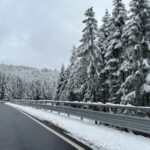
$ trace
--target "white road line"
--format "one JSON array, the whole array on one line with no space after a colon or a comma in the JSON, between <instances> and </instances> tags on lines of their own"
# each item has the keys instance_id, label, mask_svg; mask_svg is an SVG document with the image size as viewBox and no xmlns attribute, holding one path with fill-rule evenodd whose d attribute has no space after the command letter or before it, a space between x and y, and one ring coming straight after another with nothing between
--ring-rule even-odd
<instances>
[{"instance_id":1,"label":"white road line","mask_svg":"<svg viewBox=\"0 0 150 150\"><path fill-rule=\"evenodd\" d=\"M46 129L54 134L60 138L74 147L79 150L85 150L85 149L75 143L64 136L52 129L48 127L44 124L34 118L23 111L21 109L13 107L31 119Z\"/></svg>"}]
</instances>

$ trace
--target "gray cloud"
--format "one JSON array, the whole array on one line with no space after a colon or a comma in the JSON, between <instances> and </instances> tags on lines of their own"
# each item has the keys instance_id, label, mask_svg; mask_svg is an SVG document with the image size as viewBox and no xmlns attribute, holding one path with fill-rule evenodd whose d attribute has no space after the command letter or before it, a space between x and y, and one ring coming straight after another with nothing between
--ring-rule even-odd
<instances>
[{"instance_id":1,"label":"gray cloud","mask_svg":"<svg viewBox=\"0 0 150 150\"><path fill-rule=\"evenodd\" d=\"M84 15L85 10L89 7L93 5L96 15L100 25L100 21L104 14L107 7L110 11L112 7L112 0L49 0L0 0L0 62L2 63L24 65L38 67L59 68L63 62L67 64L70 56L70 52L72 45L78 43L81 37L81 32L83 27L82 22ZM125 3L128 4L129 0L124 0Z\"/></svg>"}]
</instances>

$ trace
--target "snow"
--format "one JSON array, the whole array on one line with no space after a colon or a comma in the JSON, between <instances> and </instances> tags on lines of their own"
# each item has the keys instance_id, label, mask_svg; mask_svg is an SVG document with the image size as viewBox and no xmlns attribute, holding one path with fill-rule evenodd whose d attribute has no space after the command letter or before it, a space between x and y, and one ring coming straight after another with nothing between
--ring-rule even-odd
<instances>
[{"instance_id":1,"label":"snow","mask_svg":"<svg viewBox=\"0 0 150 150\"><path fill-rule=\"evenodd\" d=\"M147 59L144 59L143 61L143 65L147 70L148 68L149 70L150 66Z\"/></svg>"},{"instance_id":2,"label":"snow","mask_svg":"<svg viewBox=\"0 0 150 150\"><path fill-rule=\"evenodd\" d=\"M122 131L120 131L110 127L106 127L102 125L97 125L92 122L94 121L85 120L85 119L81 121L78 117L67 117L67 116L63 114L59 115L55 112L52 113L48 111L35 109L36 108L32 108L25 106L15 105L17 104L5 103L8 105L22 110L42 120L46 120L60 127L69 132L69 134L78 140L86 144L95 150L103 150L101 149L108 150L150 150L150 139L142 136L136 135Z\"/></svg>"},{"instance_id":3,"label":"snow","mask_svg":"<svg viewBox=\"0 0 150 150\"><path fill-rule=\"evenodd\" d=\"M109 60L108 63L108 64L111 63L118 63L120 61L116 58L113 58Z\"/></svg>"},{"instance_id":4,"label":"snow","mask_svg":"<svg viewBox=\"0 0 150 150\"><path fill-rule=\"evenodd\" d=\"M148 46L148 50L150 50L150 42L148 40L147 42ZM150 26L150 24L147 24L147 26Z\"/></svg>"},{"instance_id":5,"label":"snow","mask_svg":"<svg viewBox=\"0 0 150 150\"><path fill-rule=\"evenodd\" d=\"M144 84L143 87L143 92L149 93L150 91L150 85Z\"/></svg>"},{"instance_id":6,"label":"snow","mask_svg":"<svg viewBox=\"0 0 150 150\"><path fill-rule=\"evenodd\" d=\"M120 35L120 32L118 30L114 33L114 37L116 37ZM115 22L119 21L118 20L118 18L117 18Z\"/></svg>"},{"instance_id":7,"label":"snow","mask_svg":"<svg viewBox=\"0 0 150 150\"><path fill-rule=\"evenodd\" d=\"M150 83L150 74L149 72L146 78L146 82L149 83Z\"/></svg>"},{"instance_id":8,"label":"snow","mask_svg":"<svg viewBox=\"0 0 150 150\"><path fill-rule=\"evenodd\" d=\"M126 78L126 82L130 83L131 84L132 83L134 79L134 75L130 75Z\"/></svg>"},{"instance_id":9,"label":"snow","mask_svg":"<svg viewBox=\"0 0 150 150\"><path fill-rule=\"evenodd\" d=\"M121 42L117 42L119 43L114 47L114 49L118 49L122 47L122 43Z\"/></svg>"},{"instance_id":10,"label":"snow","mask_svg":"<svg viewBox=\"0 0 150 150\"><path fill-rule=\"evenodd\" d=\"M55 70L54 71L49 69L38 69L30 67L20 66L10 65L0 64L0 95L5 95L0 98L3 99L13 99L17 98L22 99L34 99L35 97L39 97L39 99L50 99L53 97L59 72ZM2 90L2 86L5 86L5 90Z\"/></svg>"},{"instance_id":11,"label":"snow","mask_svg":"<svg viewBox=\"0 0 150 150\"><path fill-rule=\"evenodd\" d=\"M121 104L114 104L109 102L105 104L108 104L106 105L113 106L118 106L125 107L127 106L132 107L136 107L130 104L125 104L127 105ZM149 107L148 106L148 108L149 108Z\"/></svg>"},{"instance_id":12,"label":"snow","mask_svg":"<svg viewBox=\"0 0 150 150\"><path fill-rule=\"evenodd\" d=\"M134 90L133 92L130 93L125 96L125 100L126 102L129 101L133 101L131 100L135 99L136 94Z\"/></svg>"},{"instance_id":13,"label":"snow","mask_svg":"<svg viewBox=\"0 0 150 150\"><path fill-rule=\"evenodd\" d=\"M129 61L125 60L122 64L120 68L120 70L122 70L126 72L130 69L131 69L131 63L130 65Z\"/></svg>"}]
</instances>

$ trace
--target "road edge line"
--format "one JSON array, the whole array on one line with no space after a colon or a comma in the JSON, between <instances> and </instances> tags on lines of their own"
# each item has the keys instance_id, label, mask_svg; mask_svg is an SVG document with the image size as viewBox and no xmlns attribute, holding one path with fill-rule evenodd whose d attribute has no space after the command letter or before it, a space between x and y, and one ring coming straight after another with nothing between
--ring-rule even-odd
<instances>
[{"instance_id":1,"label":"road edge line","mask_svg":"<svg viewBox=\"0 0 150 150\"><path fill-rule=\"evenodd\" d=\"M39 118L35 119L37 117L33 118L33 117L22 110L18 108L14 107L16 109L28 117L32 120L34 121L46 129L50 132L51 132L55 135L62 139L62 140L66 142L72 146L79 150L86 150L80 146L67 138L54 130L47 126L41 122L37 120Z\"/></svg>"}]
</instances>

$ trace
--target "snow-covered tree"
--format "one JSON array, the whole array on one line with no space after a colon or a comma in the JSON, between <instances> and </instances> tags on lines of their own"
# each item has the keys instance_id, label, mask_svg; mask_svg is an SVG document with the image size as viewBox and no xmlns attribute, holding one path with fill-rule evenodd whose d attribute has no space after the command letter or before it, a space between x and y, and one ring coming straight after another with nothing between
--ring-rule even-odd
<instances>
[{"instance_id":1,"label":"snow-covered tree","mask_svg":"<svg viewBox=\"0 0 150 150\"><path fill-rule=\"evenodd\" d=\"M5 74L4 74L0 72L0 99L3 100L6 98L6 90L7 84L6 81L7 83L6 78Z\"/></svg>"},{"instance_id":2,"label":"snow-covered tree","mask_svg":"<svg viewBox=\"0 0 150 150\"><path fill-rule=\"evenodd\" d=\"M122 1L123 0L114 0L113 3L114 7L112 15L112 21L113 33L110 38L109 45L108 43L109 47L107 49L107 54L105 55L107 60L106 69L107 67L109 78L109 88L110 96L109 101L114 103L118 103L120 102L120 98L118 94L118 91L120 87L121 82L124 82L122 81L121 80L121 76L119 71L120 65L121 64L123 60L122 60L124 56L122 56L123 52L123 49L122 34L126 19L127 19L127 13L125 9L125 7Z\"/></svg>"},{"instance_id":3,"label":"snow-covered tree","mask_svg":"<svg viewBox=\"0 0 150 150\"><path fill-rule=\"evenodd\" d=\"M93 12L93 8L91 8L87 10L85 14L86 18L86 19L82 22L86 24L86 26L83 31L83 38L81 40L82 44L86 46L84 50L85 51L87 51L87 54L90 56L87 56L87 58L89 62L87 70L87 78L88 76L86 83L87 81L87 87L85 97L88 100L92 100L90 101L96 102L96 83L97 78L96 57L98 56L96 56L98 49L97 45L97 41L98 37L97 36L98 32L97 21L95 18L95 13Z\"/></svg>"},{"instance_id":4,"label":"snow-covered tree","mask_svg":"<svg viewBox=\"0 0 150 150\"><path fill-rule=\"evenodd\" d=\"M60 98L60 96L62 92L62 88L64 84L65 78L65 68L63 64L61 68L61 69L58 80L56 90L54 99L57 100L61 99Z\"/></svg>"},{"instance_id":5,"label":"snow-covered tree","mask_svg":"<svg viewBox=\"0 0 150 150\"><path fill-rule=\"evenodd\" d=\"M77 56L76 51L77 49L75 45L73 45L72 49L72 53L70 59L70 66L73 66L76 58L76 54Z\"/></svg>"},{"instance_id":6,"label":"snow-covered tree","mask_svg":"<svg viewBox=\"0 0 150 150\"><path fill-rule=\"evenodd\" d=\"M131 0L130 5L130 10L129 19L124 30L123 37L125 45L126 53L126 60L124 60L124 62L122 66L122 71L123 69L127 77L125 81L121 86L120 92L121 91L122 93L122 103L127 103L129 102L135 105L144 105L144 101L143 100L149 101L150 99L148 88L149 86L148 78L150 58L150 28L150 10L149 5L147 0Z\"/></svg>"},{"instance_id":7,"label":"snow-covered tree","mask_svg":"<svg viewBox=\"0 0 150 150\"><path fill-rule=\"evenodd\" d=\"M65 100L63 101L68 100L68 95L69 89L67 87L68 82L70 74L70 66L67 68L66 69L64 73L64 81L63 81L60 91L61 89L60 98L58 99L63 100Z\"/></svg>"},{"instance_id":8,"label":"snow-covered tree","mask_svg":"<svg viewBox=\"0 0 150 150\"><path fill-rule=\"evenodd\" d=\"M74 45L72 49L72 54L70 58L70 64L66 70L67 83L65 89L64 94L65 92L66 98L64 99L71 101L76 101L76 100L80 101L81 99L76 96L79 95L78 90L80 88L80 84L79 79L81 79L77 77L79 77L81 72L78 72L78 67L80 66L79 63L80 59L78 57L78 53L79 51Z\"/></svg>"},{"instance_id":9,"label":"snow-covered tree","mask_svg":"<svg viewBox=\"0 0 150 150\"><path fill-rule=\"evenodd\" d=\"M108 41L106 39L108 38L110 34L111 22L111 16L108 10L106 9L104 17L102 19L102 24L99 30L99 40L98 38L100 46L102 46L102 48L106 48L104 47L107 46L107 42L106 44L104 43Z\"/></svg>"},{"instance_id":10,"label":"snow-covered tree","mask_svg":"<svg viewBox=\"0 0 150 150\"><path fill-rule=\"evenodd\" d=\"M7 65L1 64L0 67L0 98L3 99L11 100L12 99L37 99L35 100L42 99L52 99L56 85L55 85L57 77L57 73L56 72L51 70L45 69L40 70L35 68L20 66Z\"/></svg>"},{"instance_id":11,"label":"snow-covered tree","mask_svg":"<svg viewBox=\"0 0 150 150\"><path fill-rule=\"evenodd\" d=\"M97 96L99 100L100 101L105 103L107 102L109 97L108 87L107 78L108 80L107 71L105 68L107 60L106 60L105 56L107 52L108 42L109 44L108 39L109 41L108 37L110 36L111 30L111 17L107 9L104 16L102 19L103 24L102 25L99 30L98 35L98 46L99 50L97 54L97 67L99 82L97 82L97 87L96 85L97 91Z\"/></svg>"},{"instance_id":12,"label":"snow-covered tree","mask_svg":"<svg viewBox=\"0 0 150 150\"><path fill-rule=\"evenodd\" d=\"M98 50L97 45L97 33L98 35L97 21L95 18L95 12L94 14L93 9L91 6L85 13L85 17L86 17L83 22L85 24L85 28L83 29L83 33L81 41L80 39L81 44L78 50L79 50L78 58L80 61L79 60L79 65L78 72L82 73L79 77L82 82L80 90L84 93L84 100L87 101L87 100L96 101L96 95L95 82L97 74L96 71L96 64L95 60L96 56L96 51Z\"/></svg>"}]
</instances>

